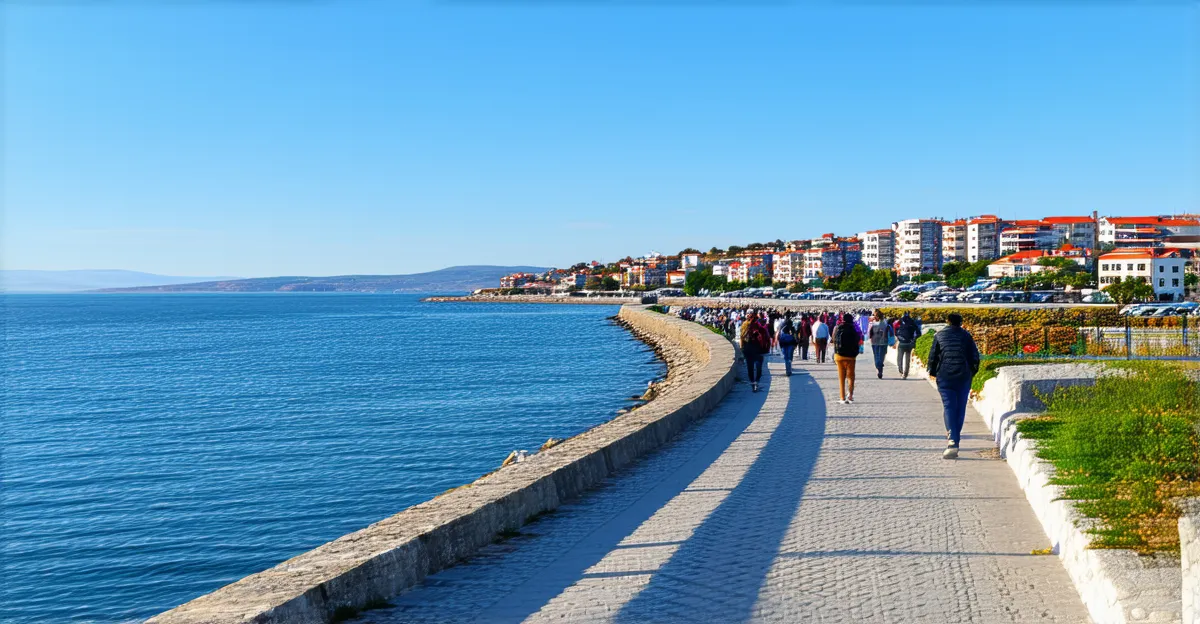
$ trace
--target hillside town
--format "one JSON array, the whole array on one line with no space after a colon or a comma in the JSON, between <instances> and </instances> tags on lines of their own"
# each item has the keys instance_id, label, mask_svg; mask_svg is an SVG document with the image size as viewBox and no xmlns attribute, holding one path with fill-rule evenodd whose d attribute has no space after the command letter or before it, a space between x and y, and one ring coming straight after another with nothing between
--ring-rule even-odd
<instances>
[{"instance_id":1,"label":"hillside town","mask_svg":"<svg viewBox=\"0 0 1200 624\"><path fill-rule=\"evenodd\" d=\"M868 283L887 290L900 283L921 283L957 275L963 288L987 280L991 284L1056 286L1065 290L1108 289L1118 284L1144 283L1148 288L1137 298L1179 302L1195 289L1200 233L1200 214L1122 217L1093 215L1089 216L1050 216L1034 220L1008 220L989 214L947 221L937 218L900 220L887 227L843 236L827 233L813 239L783 240L702 251L690 248L673 255L654 253L609 263L593 261L539 274L517 273L501 278L501 291L545 294L584 291L651 290L696 284L709 294L751 287L772 287L797 293L812 289L844 290L864 275L877 276Z\"/></svg>"}]
</instances>

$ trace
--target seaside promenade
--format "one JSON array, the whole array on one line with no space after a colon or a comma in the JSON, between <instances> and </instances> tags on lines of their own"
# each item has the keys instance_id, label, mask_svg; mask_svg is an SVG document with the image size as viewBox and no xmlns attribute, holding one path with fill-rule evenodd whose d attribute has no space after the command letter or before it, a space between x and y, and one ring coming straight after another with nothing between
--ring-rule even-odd
<instances>
[{"instance_id":1,"label":"seaside promenade","mask_svg":"<svg viewBox=\"0 0 1200 624\"><path fill-rule=\"evenodd\" d=\"M355 621L382 624L440 622L852 622L1085 622L1089 619L1069 578L1056 557L1030 554L1049 544L1007 465L991 457L992 438L975 414L968 414L961 460L941 460L944 438L938 394L924 379L899 380L890 366L883 380L876 379L868 356L859 358L855 404L838 405L834 365L797 361L797 375L785 378L779 357L769 359L765 392L753 393L740 382L717 409L666 446L606 481L604 485L485 549L461 565L442 571L391 602L390 608L365 612Z\"/></svg>"}]
</instances>

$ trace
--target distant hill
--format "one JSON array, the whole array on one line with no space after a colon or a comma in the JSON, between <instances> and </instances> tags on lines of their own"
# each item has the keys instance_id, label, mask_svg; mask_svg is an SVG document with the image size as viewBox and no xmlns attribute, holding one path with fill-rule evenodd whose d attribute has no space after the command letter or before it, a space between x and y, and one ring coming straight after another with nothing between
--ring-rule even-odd
<instances>
[{"instance_id":1,"label":"distant hill","mask_svg":"<svg viewBox=\"0 0 1200 624\"><path fill-rule=\"evenodd\" d=\"M398 292L420 293L469 291L486 287L497 287L501 277L512 272L544 272L546 268L523 266L502 266L478 265L474 266L456 266L430 272L404 275L349 275L322 277L288 276L260 278L217 280L204 282L103 289L102 292L381 292L385 293Z\"/></svg>"},{"instance_id":2,"label":"distant hill","mask_svg":"<svg viewBox=\"0 0 1200 624\"><path fill-rule=\"evenodd\" d=\"M61 271L39 270L1 270L0 275L0 291L9 292L73 292L103 289L153 286L194 282L208 282L240 279L236 277L208 276L193 277L183 276L168 276L134 271L118 270L65 270Z\"/></svg>"}]
</instances>

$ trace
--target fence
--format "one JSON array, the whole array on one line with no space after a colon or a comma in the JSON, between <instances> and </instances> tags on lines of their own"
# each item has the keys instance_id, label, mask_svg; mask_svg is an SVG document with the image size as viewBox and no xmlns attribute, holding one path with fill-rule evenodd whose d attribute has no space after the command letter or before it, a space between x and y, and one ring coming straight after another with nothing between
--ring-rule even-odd
<instances>
[{"instance_id":1,"label":"fence","mask_svg":"<svg viewBox=\"0 0 1200 624\"><path fill-rule=\"evenodd\" d=\"M1066 356L1133 359L1200 358L1200 338L1197 334L1198 320L1183 316L1172 318L1169 324L1158 318L1124 317L1121 325L1097 324L1090 326L1016 326L971 328L982 355L1002 355L1020 357Z\"/></svg>"}]
</instances>

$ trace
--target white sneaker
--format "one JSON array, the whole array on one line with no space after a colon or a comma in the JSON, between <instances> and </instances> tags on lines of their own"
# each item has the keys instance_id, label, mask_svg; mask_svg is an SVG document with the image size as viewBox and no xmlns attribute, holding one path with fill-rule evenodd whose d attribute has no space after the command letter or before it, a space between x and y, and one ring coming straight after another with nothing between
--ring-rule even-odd
<instances>
[{"instance_id":1,"label":"white sneaker","mask_svg":"<svg viewBox=\"0 0 1200 624\"><path fill-rule=\"evenodd\" d=\"M959 455L959 449L951 443L947 447L943 453L943 459L957 459Z\"/></svg>"},{"instance_id":2,"label":"white sneaker","mask_svg":"<svg viewBox=\"0 0 1200 624\"><path fill-rule=\"evenodd\" d=\"M846 403L853 404L853 397L851 396L846 399Z\"/></svg>"},{"instance_id":3,"label":"white sneaker","mask_svg":"<svg viewBox=\"0 0 1200 624\"><path fill-rule=\"evenodd\" d=\"M844 399L840 399L838 402L839 404L844 405L848 403L848 401Z\"/></svg>"}]
</instances>

